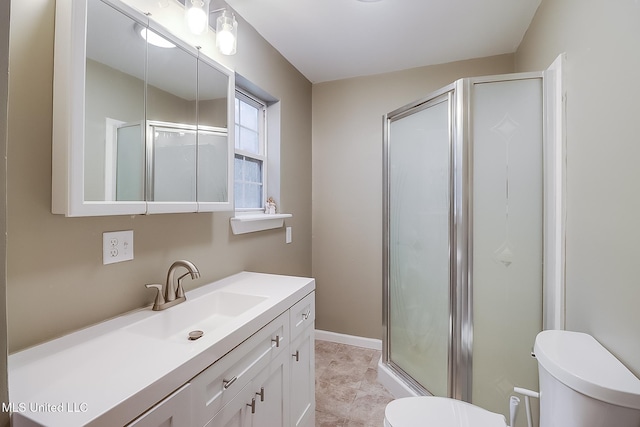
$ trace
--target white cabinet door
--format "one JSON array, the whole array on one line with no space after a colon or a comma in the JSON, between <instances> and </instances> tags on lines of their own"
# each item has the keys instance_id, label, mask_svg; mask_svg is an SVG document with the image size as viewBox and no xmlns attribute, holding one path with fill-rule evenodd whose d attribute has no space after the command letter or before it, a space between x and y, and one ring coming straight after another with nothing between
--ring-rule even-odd
<instances>
[{"instance_id":1,"label":"white cabinet door","mask_svg":"<svg viewBox=\"0 0 640 427\"><path fill-rule=\"evenodd\" d=\"M253 383L255 392L256 406L252 427L284 427L289 426L289 400L288 396L289 376L289 364L288 353L282 353L279 357L272 362L260 375L258 375Z\"/></svg>"},{"instance_id":2,"label":"white cabinet door","mask_svg":"<svg viewBox=\"0 0 640 427\"><path fill-rule=\"evenodd\" d=\"M252 421L252 416L250 404L253 397L253 389L252 384L247 384L244 388L207 423L205 427L243 427L250 426Z\"/></svg>"},{"instance_id":3,"label":"white cabinet door","mask_svg":"<svg viewBox=\"0 0 640 427\"><path fill-rule=\"evenodd\" d=\"M315 358L314 335L314 322L311 322L290 345L291 360L290 361L290 383L291 419L291 427L313 427L315 416Z\"/></svg>"}]
</instances>

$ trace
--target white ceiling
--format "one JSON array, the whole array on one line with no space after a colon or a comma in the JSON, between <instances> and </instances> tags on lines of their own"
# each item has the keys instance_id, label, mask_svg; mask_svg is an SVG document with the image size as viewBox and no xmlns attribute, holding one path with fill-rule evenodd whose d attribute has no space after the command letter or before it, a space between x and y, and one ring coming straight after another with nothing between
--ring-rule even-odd
<instances>
[{"instance_id":1,"label":"white ceiling","mask_svg":"<svg viewBox=\"0 0 640 427\"><path fill-rule=\"evenodd\" d=\"M226 0L228 4L313 83L387 72L461 60L515 52L529 25L541 0L381 0L376 2L353 0ZM238 50L242 49L242 27L238 28Z\"/></svg>"}]
</instances>

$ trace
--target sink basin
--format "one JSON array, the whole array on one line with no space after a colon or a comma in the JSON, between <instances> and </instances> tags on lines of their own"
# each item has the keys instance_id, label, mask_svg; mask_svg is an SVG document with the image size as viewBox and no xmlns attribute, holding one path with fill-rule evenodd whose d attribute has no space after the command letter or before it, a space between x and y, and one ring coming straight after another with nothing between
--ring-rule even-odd
<instances>
[{"instance_id":1,"label":"sink basin","mask_svg":"<svg viewBox=\"0 0 640 427\"><path fill-rule=\"evenodd\" d=\"M127 331L148 337L177 340L188 342L189 332L196 330L203 331L206 338L207 333L220 327L251 309L267 299L267 297L261 296L220 291L216 291L192 300L188 299L183 303L159 312L155 315L126 327Z\"/></svg>"}]
</instances>

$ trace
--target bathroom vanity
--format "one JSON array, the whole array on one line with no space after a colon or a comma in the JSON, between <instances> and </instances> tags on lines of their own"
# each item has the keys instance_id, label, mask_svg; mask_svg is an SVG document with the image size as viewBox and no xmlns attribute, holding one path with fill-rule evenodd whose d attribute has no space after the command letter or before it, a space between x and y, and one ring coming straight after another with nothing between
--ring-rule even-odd
<instances>
[{"instance_id":1,"label":"bathroom vanity","mask_svg":"<svg viewBox=\"0 0 640 427\"><path fill-rule=\"evenodd\" d=\"M9 356L9 392L13 426L163 426L313 426L315 413L314 352L315 280L307 278L243 272L188 292L186 302L162 311L153 311L149 308L133 312Z\"/></svg>"}]
</instances>

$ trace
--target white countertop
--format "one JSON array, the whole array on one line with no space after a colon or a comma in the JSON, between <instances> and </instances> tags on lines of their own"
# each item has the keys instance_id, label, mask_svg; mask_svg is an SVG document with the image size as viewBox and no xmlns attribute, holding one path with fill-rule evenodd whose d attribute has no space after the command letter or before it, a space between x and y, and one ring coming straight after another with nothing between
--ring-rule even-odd
<instances>
[{"instance_id":1,"label":"white countertop","mask_svg":"<svg viewBox=\"0 0 640 427\"><path fill-rule=\"evenodd\" d=\"M155 312L148 308L130 313L11 355L8 362L10 403L13 407L13 427L41 424L49 427L62 426L66 427L87 425L112 427L126 424L181 386L315 289L315 279L298 277L243 272L187 292L187 301L163 311ZM188 307L189 303L219 290L228 292L264 296L265 300L212 331L205 330L204 336L195 341L156 338L135 332L128 327L153 317L161 322L170 318L172 309Z\"/></svg>"}]
</instances>

